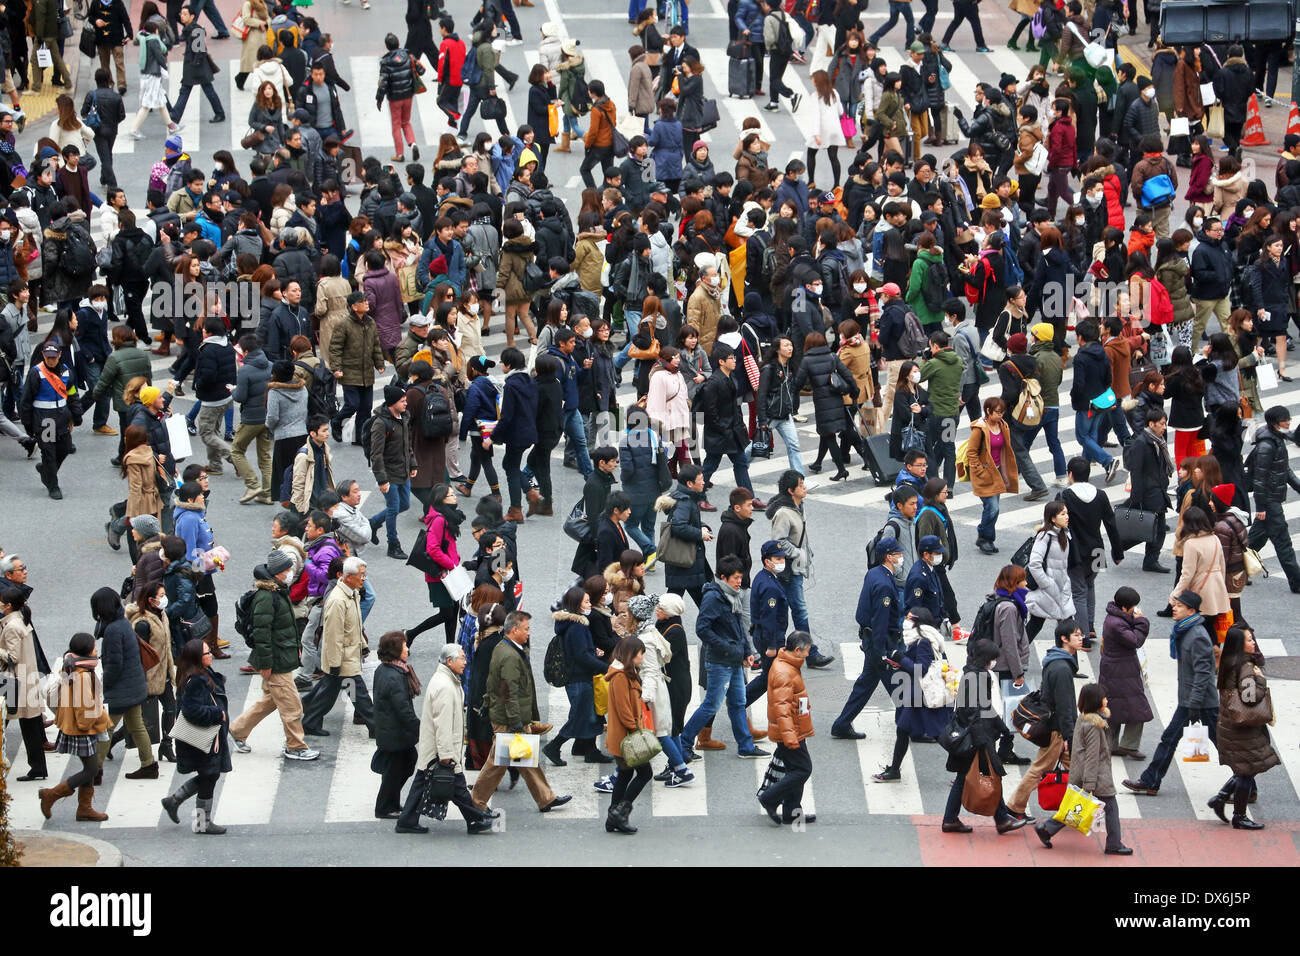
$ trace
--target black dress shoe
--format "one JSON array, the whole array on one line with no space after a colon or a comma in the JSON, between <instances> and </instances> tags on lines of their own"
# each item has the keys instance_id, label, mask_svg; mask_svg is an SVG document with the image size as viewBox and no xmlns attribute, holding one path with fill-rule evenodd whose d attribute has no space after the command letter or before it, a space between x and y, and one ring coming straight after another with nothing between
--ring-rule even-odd
<instances>
[{"instance_id":1,"label":"black dress shoe","mask_svg":"<svg viewBox=\"0 0 1300 956\"><path fill-rule=\"evenodd\" d=\"M1013 752L1006 755L999 754L999 761L1005 765L1027 765L1032 762L1029 758L1024 757Z\"/></svg>"},{"instance_id":2,"label":"black dress shoe","mask_svg":"<svg viewBox=\"0 0 1300 956\"><path fill-rule=\"evenodd\" d=\"M831 732L833 738L837 739L852 740L866 739L866 734L852 729L846 730L837 729L833 727Z\"/></svg>"},{"instance_id":3,"label":"black dress shoe","mask_svg":"<svg viewBox=\"0 0 1300 956\"><path fill-rule=\"evenodd\" d=\"M972 827L961 822L962 821L948 822L946 821L942 823L941 831L945 833L972 833Z\"/></svg>"},{"instance_id":4,"label":"black dress shoe","mask_svg":"<svg viewBox=\"0 0 1300 956\"><path fill-rule=\"evenodd\" d=\"M483 819L467 822L467 834L472 835L483 833L487 833L492 831L493 825L491 819Z\"/></svg>"},{"instance_id":5,"label":"black dress shoe","mask_svg":"<svg viewBox=\"0 0 1300 956\"><path fill-rule=\"evenodd\" d=\"M402 811L398 810L394 810L383 813L377 813L375 816L376 819L394 820L400 819L402 815Z\"/></svg>"},{"instance_id":6,"label":"black dress shoe","mask_svg":"<svg viewBox=\"0 0 1300 956\"><path fill-rule=\"evenodd\" d=\"M1224 811L1227 799L1225 795L1221 793L1216 795L1209 800L1207 805L1212 809L1215 814L1222 822L1226 823L1230 822Z\"/></svg>"},{"instance_id":7,"label":"black dress shoe","mask_svg":"<svg viewBox=\"0 0 1300 956\"><path fill-rule=\"evenodd\" d=\"M1167 605L1165 608L1157 612L1157 617L1168 618L1172 618L1173 614L1172 608Z\"/></svg>"},{"instance_id":8,"label":"black dress shoe","mask_svg":"<svg viewBox=\"0 0 1300 956\"><path fill-rule=\"evenodd\" d=\"M999 834L1003 834L1008 833L1025 826L1030 822L1030 818L1026 816L1018 818L1013 817L1001 823L997 823L996 829Z\"/></svg>"},{"instance_id":9,"label":"black dress shoe","mask_svg":"<svg viewBox=\"0 0 1300 956\"><path fill-rule=\"evenodd\" d=\"M37 774L30 771L28 773L17 777L16 780L19 782L41 781L47 779L47 774L43 773Z\"/></svg>"},{"instance_id":10,"label":"black dress shoe","mask_svg":"<svg viewBox=\"0 0 1300 956\"><path fill-rule=\"evenodd\" d=\"M1136 794L1154 796L1158 795L1158 788L1150 788L1140 782L1140 780L1136 781L1126 779L1121 782L1125 788Z\"/></svg>"},{"instance_id":11,"label":"black dress shoe","mask_svg":"<svg viewBox=\"0 0 1300 956\"><path fill-rule=\"evenodd\" d=\"M808 664L810 668L818 669L825 668L835 661L835 657L832 655L817 654L817 656L808 658Z\"/></svg>"},{"instance_id":12,"label":"black dress shoe","mask_svg":"<svg viewBox=\"0 0 1300 956\"><path fill-rule=\"evenodd\" d=\"M1143 571L1154 573L1159 573L1166 574L1170 572L1170 568L1161 564L1158 562L1144 562L1142 568Z\"/></svg>"},{"instance_id":13,"label":"black dress shoe","mask_svg":"<svg viewBox=\"0 0 1300 956\"><path fill-rule=\"evenodd\" d=\"M1107 847L1104 851L1106 855L1129 856L1133 855L1133 849L1122 845L1114 848Z\"/></svg>"},{"instance_id":14,"label":"black dress shoe","mask_svg":"<svg viewBox=\"0 0 1300 956\"><path fill-rule=\"evenodd\" d=\"M395 832L401 834L428 834L429 828L423 825L409 826L399 824L395 826Z\"/></svg>"},{"instance_id":15,"label":"black dress shoe","mask_svg":"<svg viewBox=\"0 0 1300 956\"><path fill-rule=\"evenodd\" d=\"M779 826L783 823L779 810L779 804L769 805L760 799L760 805L767 815L770 820L775 824Z\"/></svg>"},{"instance_id":16,"label":"black dress shoe","mask_svg":"<svg viewBox=\"0 0 1300 956\"><path fill-rule=\"evenodd\" d=\"M544 813L560 807L567 803L573 798L568 794L556 797L544 807L540 808L540 812Z\"/></svg>"},{"instance_id":17,"label":"black dress shoe","mask_svg":"<svg viewBox=\"0 0 1300 956\"><path fill-rule=\"evenodd\" d=\"M322 728L311 728L304 726L303 731L304 735L308 736L323 737L328 737L332 734Z\"/></svg>"},{"instance_id":18,"label":"black dress shoe","mask_svg":"<svg viewBox=\"0 0 1300 956\"><path fill-rule=\"evenodd\" d=\"M1249 830L1253 831L1265 829L1265 825L1253 820L1248 817L1243 815L1239 816L1234 814L1231 823L1232 829Z\"/></svg>"},{"instance_id":19,"label":"black dress shoe","mask_svg":"<svg viewBox=\"0 0 1300 956\"><path fill-rule=\"evenodd\" d=\"M608 764L614 761L613 757L596 749L588 753L584 757L584 762L595 764Z\"/></svg>"}]
</instances>

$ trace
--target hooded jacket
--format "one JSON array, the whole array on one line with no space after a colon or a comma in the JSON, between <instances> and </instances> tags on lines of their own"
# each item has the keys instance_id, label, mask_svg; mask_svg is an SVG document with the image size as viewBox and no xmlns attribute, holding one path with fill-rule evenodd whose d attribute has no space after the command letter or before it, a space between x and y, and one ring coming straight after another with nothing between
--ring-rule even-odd
<instances>
[{"instance_id":1,"label":"hooded jacket","mask_svg":"<svg viewBox=\"0 0 1300 956\"><path fill-rule=\"evenodd\" d=\"M287 587L272 576L263 563L254 568L254 595L251 606L252 629L249 636L252 644L248 663L258 671L268 669L274 674L292 673L300 664L300 642Z\"/></svg>"}]
</instances>

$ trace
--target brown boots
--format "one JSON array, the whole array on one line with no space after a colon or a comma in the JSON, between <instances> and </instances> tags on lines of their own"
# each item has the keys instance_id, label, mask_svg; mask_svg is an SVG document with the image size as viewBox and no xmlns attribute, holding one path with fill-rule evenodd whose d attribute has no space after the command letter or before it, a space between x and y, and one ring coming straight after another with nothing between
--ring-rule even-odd
<instances>
[{"instance_id":1,"label":"brown boots","mask_svg":"<svg viewBox=\"0 0 1300 956\"><path fill-rule=\"evenodd\" d=\"M550 501L541 499L537 501L530 500L529 506L526 515L527 517L540 516L553 516L553 508Z\"/></svg>"},{"instance_id":2,"label":"brown boots","mask_svg":"<svg viewBox=\"0 0 1300 956\"><path fill-rule=\"evenodd\" d=\"M46 819L50 819L53 806L58 800L72 795L73 791L66 782L61 782L52 788L43 788L38 791L42 815Z\"/></svg>"},{"instance_id":3,"label":"brown boots","mask_svg":"<svg viewBox=\"0 0 1300 956\"><path fill-rule=\"evenodd\" d=\"M95 791L94 787L80 787L78 791L78 805L76 815L76 820L86 822L101 822L108 819L108 815L97 811L93 808L92 803Z\"/></svg>"},{"instance_id":4,"label":"brown boots","mask_svg":"<svg viewBox=\"0 0 1300 956\"><path fill-rule=\"evenodd\" d=\"M78 802L76 820L86 822L101 822L108 819L108 815L97 811L93 808L92 803L95 791L93 787L82 787L77 790ZM53 807L58 800L72 795L72 789L65 780L52 788L38 790L42 815L50 820Z\"/></svg>"},{"instance_id":5,"label":"brown boots","mask_svg":"<svg viewBox=\"0 0 1300 956\"><path fill-rule=\"evenodd\" d=\"M713 740L711 736L711 728L706 726L699 732L693 749L712 751L726 749L726 745L722 742Z\"/></svg>"},{"instance_id":6,"label":"brown boots","mask_svg":"<svg viewBox=\"0 0 1300 956\"><path fill-rule=\"evenodd\" d=\"M556 152L568 153L572 151L570 146L571 140L571 134L567 132L563 132L561 135L561 141L559 145L553 147L553 151Z\"/></svg>"},{"instance_id":7,"label":"brown boots","mask_svg":"<svg viewBox=\"0 0 1300 956\"><path fill-rule=\"evenodd\" d=\"M756 741L767 739L768 735L766 730L756 730L753 726L751 720L748 727L751 737Z\"/></svg>"},{"instance_id":8,"label":"brown boots","mask_svg":"<svg viewBox=\"0 0 1300 956\"><path fill-rule=\"evenodd\" d=\"M507 511L503 519L508 522L523 523L525 518L520 508L516 506L512 506Z\"/></svg>"}]
</instances>

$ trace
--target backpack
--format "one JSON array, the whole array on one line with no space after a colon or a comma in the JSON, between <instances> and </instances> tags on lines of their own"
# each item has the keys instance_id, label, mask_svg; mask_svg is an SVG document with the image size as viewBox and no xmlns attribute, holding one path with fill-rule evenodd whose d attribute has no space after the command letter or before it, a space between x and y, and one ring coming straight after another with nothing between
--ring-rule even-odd
<instances>
[{"instance_id":1,"label":"backpack","mask_svg":"<svg viewBox=\"0 0 1300 956\"><path fill-rule=\"evenodd\" d=\"M570 104L573 110L580 115L588 113L592 107L592 102L587 83L584 77L576 77L574 83Z\"/></svg>"},{"instance_id":2,"label":"backpack","mask_svg":"<svg viewBox=\"0 0 1300 956\"><path fill-rule=\"evenodd\" d=\"M428 439L440 439L447 438L452 434L453 426L452 408L441 388L432 387L424 390L424 401L421 414L420 425L423 436Z\"/></svg>"},{"instance_id":3,"label":"backpack","mask_svg":"<svg viewBox=\"0 0 1300 956\"><path fill-rule=\"evenodd\" d=\"M1167 289L1160 280L1154 278L1149 282L1150 301L1147 319L1154 325L1167 325L1173 321L1174 315L1171 297Z\"/></svg>"},{"instance_id":4,"label":"backpack","mask_svg":"<svg viewBox=\"0 0 1300 956\"><path fill-rule=\"evenodd\" d=\"M1012 715L1011 721L1014 728L1021 736L1040 747L1046 747L1050 741L1053 723L1053 712L1044 699L1041 690L1033 690L1021 697Z\"/></svg>"},{"instance_id":5,"label":"backpack","mask_svg":"<svg viewBox=\"0 0 1300 956\"><path fill-rule=\"evenodd\" d=\"M523 290L531 295L540 291L546 287L548 283L547 275L533 260L526 265L522 282Z\"/></svg>"},{"instance_id":6,"label":"backpack","mask_svg":"<svg viewBox=\"0 0 1300 956\"><path fill-rule=\"evenodd\" d=\"M97 267L96 256L91 239L80 230L74 227L67 230L63 254L59 263L60 269L73 279L79 279L93 275Z\"/></svg>"},{"instance_id":7,"label":"backpack","mask_svg":"<svg viewBox=\"0 0 1300 956\"><path fill-rule=\"evenodd\" d=\"M258 589L254 587L249 589L241 595L236 603L235 624L235 629L237 633L243 636L248 647L252 648L255 644L252 637L253 631L253 626L251 606Z\"/></svg>"},{"instance_id":8,"label":"backpack","mask_svg":"<svg viewBox=\"0 0 1300 956\"><path fill-rule=\"evenodd\" d=\"M822 299L823 304L828 308L833 310L841 307L848 293L850 286L848 273L845 261L836 255L825 260L833 263L834 281L829 285L824 284ZM832 295L832 285L835 289Z\"/></svg>"},{"instance_id":9,"label":"backpack","mask_svg":"<svg viewBox=\"0 0 1300 956\"><path fill-rule=\"evenodd\" d=\"M463 61L461 75L461 85L473 87L481 84L483 77L483 71L479 64L475 49L471 48L467 53Z\"/></svg>"},{"instance_id":10,"label":"backpack","mask_svg":"<svg viewBox=\"0 0 1300 956\"><path fill-rule=\"evenodd\" d=\"M543 665L543 675L548 684L554 687L564 687L570 682L568 673L567 660L564 653L563 638L557 633L551 639L546 648Z\"/></svg>"},{"instance_id":11,"label":"backpack","mask_svg":"<svg viewBox=\"0 0 1300 956\"><path fill-rule=\"evenodd\" d=\"M880 566L883 562L876 557L877 546L884 537L891 536L897 539L901 536L901 530L891 517L885 523L872 539L867 547L868 563L868 568Z\"/></svg>"},{"instance_id":12,"label":"backpack","mask_svg":"<svg viewBox=\"0 0 1300 956\"><path fill-rule=\"evenodd\" d=\"M1176 190L1168 173L1163 173L1145 180L1140 195L1140 203L1145 208L1160 208L1170 205L1175 198Z\"/></svg>"},{"instance_id":13,"label":"backpack","mask_svg":"<svg viewBox=\"0 0 1300 956\"><path fill-rule=\"evenodd\" d=\"M1032 35L1035 40L1041 40L1046 35L1048 27L1048 18L1045 14L1046 6L1040 6L1032 18L1030 28Z\"/></svg>"},{"instance_id":14,"label":"backpack","mask_svg":"<svg viewBox=\"0 0 1300 956\"><path fill-rule=\"evenodd\" d=\"M1003 366L1010 368L1022 382L1022 388L1019 396L1012 411L1012 416L1020 423L1031 427L1042 423L1044 404L1041 394L1041 383L1036 379L1025 379L1018 367L1012 361L1006 361Z\"/></svg>"},{"instance_id":15,"label":"backpack","mask_svg":"<svg viewBox=\"0 0 1300 956\"><path fill-rule=\"evenodd\" d=\"M984 279L980 286L976 286L967 279L963 285L963 292L969 304L977 307L984 298L990 274L992 270L983 259L985 267L983 271ZM1015 257L1007 257L1007 261Z\"/></svg>"},{"instance_id":16,"label":"backpack","mask_svg":"<svg viewBox=\"0 0 1300 956\"><path fill-rule=\"evenodd\" d=\"M1243 270L1240 280L1241 307L1248 309L1252 312L1256 312L1254 288L1255 279L1258 273L1258 263L1252 263ZM1156 323L1154 317L1151 322Z\"/></svg>"},{"instance_id":17,"label":"backpack","mask_svg":"<svg viewBox=\"0 0 1300 956\"><path fill-rule=\"evenodd\" d=\"M778 17L778 28L773 53L779 57L787 59L792 58L794 51L794 43L789 24L789 18L786 14Z\"/></svg>"},{"instance_id":18,"label":"backpack","mask_svg":"<svg viewBox=\"0 0 1300 956\"><path fill-rule=\"evenodd\" d=\"M943 261L935 261L930 263L922 283L922 298L927 308L934 312L941 312L946 298L944 293L948 282L948 275ZM937 268L939 272L937 279L935 273Z\"/></svg>"},{"instance_id":19,"label":"backpack","mask_svg":"<svg viewBox=\"0 0 1300 956\"><path fill-rule=\"evenodd\" d=\"M324 415L333 419L338 411L335 379L322 361L314 368L300 361L293 364L308 372L311 377L307 387L308 409L309 415Z\"/></svg>"},{"instance_id":20,"label":"backpack","mask_svg":"<svg viewBox=\"0 0 1300 956\"><path fill-rule=\"evenodd\" d=\"M994 614L998 603L1008 599L996 594L988 595L978 610L973 621L969 637L969 642L982 639L992 640L993 632Z\"/></svg>"},{"instance_id":21,"label":"backpack","mask_svg":"<svg viewBox=\"0 0 1300 956\"><path fill-rule=\"evenodd\" d=\"M372 429L375 421L379 416L375 414L370 414L361 430L359 437L364 454L368 461L370 456ZM390 433L387 425L385 423L385 438L389 437Z\"/></svg>"},{"instance_id":22,"label":"backpack","mask_svg":"<svg viewBox=\"0 0 1300 956\"><path fill-rule=\"evenodd\" d=\"M761 259L760 287L770 291L772 279L776 268L776 250L773 242L769 238L764 246Z\"/></svg>"},{"instance_id":23,"label":"backpack","mask_svg":"<svg viewBox=\"0 0 1300 956\"><path fill-rule=\"evenodd\" d=\"M928 348L928 337L925 333L918 317L914 310L907 308L904 314L904 330L899 339L899 348L906 356L916 356Z\"/></svg>"}]
</instances>

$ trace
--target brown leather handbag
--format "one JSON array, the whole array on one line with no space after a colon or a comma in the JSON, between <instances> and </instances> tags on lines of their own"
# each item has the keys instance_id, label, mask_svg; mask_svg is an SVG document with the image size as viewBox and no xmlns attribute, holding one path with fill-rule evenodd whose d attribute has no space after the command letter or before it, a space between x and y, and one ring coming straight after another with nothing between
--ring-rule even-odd
<instances>
[{"instance_id":1,"label":"brown leather handbag","mask_svg":"<svg viewBox=\"0 0 1300 956\"><path fill-rule=\"evenodd\" d=\"M971 813L982 816L994 816L1002 800L1002 781L1000 776L993 772L992 759L985 748L980 748L973 757L965 778L962 794L962 806ZM981 770L981 760L988 761L988 773Z\"/></svg>"}]
</instances>

